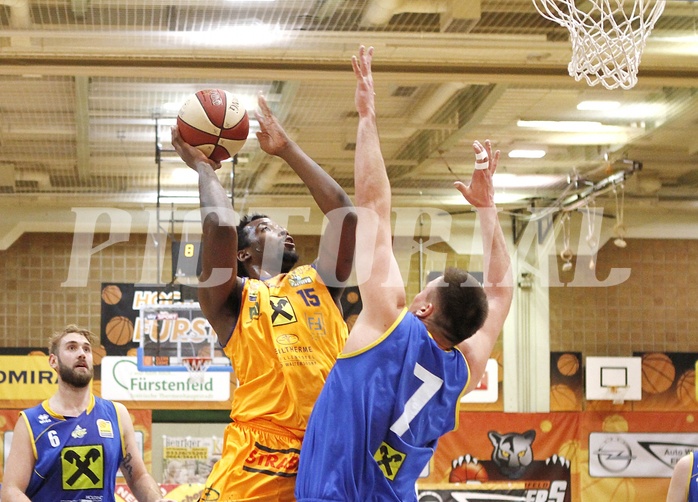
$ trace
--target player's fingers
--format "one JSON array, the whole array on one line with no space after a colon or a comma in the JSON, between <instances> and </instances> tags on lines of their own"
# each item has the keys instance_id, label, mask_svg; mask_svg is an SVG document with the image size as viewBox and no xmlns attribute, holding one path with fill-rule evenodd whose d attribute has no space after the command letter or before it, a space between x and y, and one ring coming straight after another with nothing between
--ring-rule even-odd
<instances>
[{"instance_id":1,"label":"player's fingers","mask_svg":"<svg viewBox=\"0 0 698 502\"><path fill-rule=\"evenodd\" d=\"M465 196L469 189L469 186L466 185L460 181L454 181L454 186L461 194Z\"/></svg>"},{"instance_id":2,"label":"player's fingers","mask_svg":"<svg viewBox=\"0 0 698 502\"><path fill-rule=\"evenodd\" d=\"M261 111L265 118L266 117L271 117L272 114L265 97L264 96L261 92L258 95L258 104Z\"/></svg>"},{"instance_id":3,"label":"player's fingers","mask_svg":"<svg viewBox=\"0 0 698 502\"><path fill-rule=\"evenodd\" d=\"M482 145L476 140L473 144L474 151L476 152L476 158L474 166L474 170L486 170L490 165L490 158L487 150L483 149Z\"/></svg>"},{"instance_id":4,"label":"player's fingers","mask_svg":"<svg viewBox=\"0 0 698 502\"><path fill-rule=\"evenodd\" d=\"M361 72L357 58L354 54L352 57L352 67L355 74L357 78L358 78L362 77Z\"/></svg>"}]
</instances>

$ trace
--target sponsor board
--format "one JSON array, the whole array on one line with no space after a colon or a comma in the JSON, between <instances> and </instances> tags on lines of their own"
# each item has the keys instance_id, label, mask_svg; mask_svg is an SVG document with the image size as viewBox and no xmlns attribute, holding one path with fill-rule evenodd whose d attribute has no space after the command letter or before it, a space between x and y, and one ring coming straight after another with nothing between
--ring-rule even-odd
<instances>
[{"instance_id":1,"label":"sponsor board","mask_svg":"<svg viewBox=\"0 0 698 502\"><path fill-rule=\"evenodd\" d=\"M698 433L675 433L591 433L589 437L589 472L591 477L638 478L644 478L671 477L675 465L681 457L698 448Z\"/></svg>"},{"instance_id":2,"label":"sponsor board","mask_svg":"<svg viewBox=\"0 0 698 502\"><path fill-rule=\"evenodd\" d=\"M158 371L142 372L138 370L137 357L105 356L102 360L102 398L125 401L131 400L138 401L227 401L230 397L230 372L205 372L203 380L191 379L188 372L176 372Z\"/></svg>"}]
</instances>

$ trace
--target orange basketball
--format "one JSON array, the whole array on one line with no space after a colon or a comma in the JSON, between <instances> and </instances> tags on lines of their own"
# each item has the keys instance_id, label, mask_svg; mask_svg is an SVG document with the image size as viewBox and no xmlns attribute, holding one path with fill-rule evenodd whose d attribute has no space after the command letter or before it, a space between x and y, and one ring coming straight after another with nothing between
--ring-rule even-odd
<instances>
[{"instance_id":1,"label":"orange basketball","mask_svg":"<svg viewBox=\"0 0 698 502\"><path fill-rule=\"evenodd\" d=\"M691 369L684 372L678 379L676 389L677 397L682 405L691 405L696 403L696 393L695 374L695 370Z\"/></svg>"},{"instance_id":2,"label":"orange basketball","mask_svg":"<svg viewBox=\"0 0 698 502\"><path fill-rule=\"evenodd\" d=\"M103 288L101 296L103 301L107 304L111 305L115 305L120 301L122 297L122 293L119 287L115 285L108 285Z\"/></svg>"},{"instance_id":3,"label":"orange basketball","mask_svg":"<svg viewBox=\"0 0 698 502\"><path fill-rule=\"evenodd\" d=\"M649 353L642 356L642 391L651 394L657 394L666 391L671 386L674 381L676 371L672 361L665 353Z\"/></svg>"},{"instance_id":4,"label":"orange basketball","mask_svg":"<svg viewBox=\"0 0 698 502\"><path fill-rule=\"evenodd\" d=\"M602 432L628 432L629 428L628 422L624 417L620 415L615 414L606 417L603 421L602 426Z\"/></svg>"},{"instance_id":5,"label":"orange basketball","mask_svg":"<svg viewBox=\"0 0 698 502\"><path fill-rule=\"evenodd\" d=\"M135 348L129 348L126 354L127 356L136 357L137 355L137 349Z\"/></svg>"},{"instance_id":6,"label":"orange basketball","mask_svg":"<svg viewBox=\"0 0 698 502\"><path fill-rule=\"evenodd\" d=\"M106 354L106 350L104 346L100 345L101 346L96 346L92 348L93 358L93 363L95 366L101 364L102 359Z\"/></svg>"},{"instance_id":7,"label":"orange basketball","mask_svg":"<svg viewBox=\"0 0 698 502\"><path fill-rule=\"evenodd\" d=\"M561 355L557 361L557 367L560 373L565 376L570 376L574 375L578 372L580 365L578 358L575 354L566 353Z\"/></svg>"},{"instance_id":8,"label":"orange basketball","mask_svg":"<svg viewBox=\"0 0 698 502\"><path fill-rule=\"evenodd\" d=\"M243 146L247 138L249 130L249 120L247 112L236 96L227 91L219 89L203 89L188 98L182 106L177 117L177 123L180 134L183 140L202 151L209 158L217 162L228 159L238 153Z\"/></svg>"},{"instance_id":9,"label":"orange basketball","mask_svg":"<svg viewBox=\"0 0 698 502\"><path fill-rule=\"evenodd\" d=\"M28 353L29 356L42 356L46 357L48 355L44 352L39 350L33 350Z\"/></svg>"},{"instance_id":10,"label":"orange basketball","mask_svg":"<svg viewBox=\"0 0 698 502\"><path fill-rule=\"evenodd\" d=\"M108 339L115 345L124 345L132 340L134 328L133 323L128 318L121 316L116 316L109 320L106 326L106 334Z\"/></svg>"},{"instance_id":11,"label":"orange basketball","mask_svg":"<svg viewBox=\"0 0 698 502\"><path fill-rule=\"evenodd\" d=\"M567 385L559 384L551 387L550 394L550 407L551 411L574 411L580 409L575 392Z\"/></svg>"},{"instance_id":12,"label":"orange basketball","mask_svg":"<svg viewBox=\"0 0 698 502\"><path fill-rule=\"evenodd\" d=\"M346 297L347 301L351 304L354 304L358 302L359 298L358 294L356 292L352 291L348 293Z\"/></svg>"},{"instance_id":13,"label":"orange basketball","mask_svg":"<svg viewBox=\"0 0 698 502\"><path fill-rule=\"evenodd\" d=\"M354 315L350 315L346 320L347 327L350 332L358 316L357 314L352 314Z\"/></svg>"},{"instance_id":14,"label":"orange basketball","mask_svg":"<svg viewBox=\"0 0 698 502\"><path fill-rule=\"evenodd\" d=\"M477 482L486 482L489 478L486 470L481 463L464 462L464 463L452 469L449 475L449 482L454 483Z\"/></svg>"}]
</instances>

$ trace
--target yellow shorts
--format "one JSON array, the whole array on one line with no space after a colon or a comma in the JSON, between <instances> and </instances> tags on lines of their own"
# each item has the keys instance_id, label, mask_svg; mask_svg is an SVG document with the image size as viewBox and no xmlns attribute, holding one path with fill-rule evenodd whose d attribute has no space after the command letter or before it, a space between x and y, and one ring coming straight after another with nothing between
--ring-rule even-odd
<instances>
[{"instance_id":1,"label":"yellow shorts","mask_svg":"<svg viewBox=\"0 0 698 502\"><path fill-rule=\"evenodd\" d=\"M295 501L294 493L301 443L300 439L292 435L281 435L255 426L234 422L226 427L221 459L217 461L208 477L205 488L198 502L242 502L249 501L290 502Z\"/></svg>"}]
</instances>

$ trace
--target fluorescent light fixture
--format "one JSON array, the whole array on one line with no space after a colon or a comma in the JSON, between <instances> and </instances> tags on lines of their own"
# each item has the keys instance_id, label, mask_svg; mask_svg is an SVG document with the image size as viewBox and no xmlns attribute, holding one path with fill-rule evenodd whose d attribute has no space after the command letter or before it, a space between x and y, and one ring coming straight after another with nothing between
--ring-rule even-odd
<instances>
[{"instance_id":1,"label":"fluorescent light fixture","mask_svg":"<svg viewBox=\"0 0 698 502\"><path fill-rule=\"evenodd\" d=\"M560 183L566 177L558 175L518 175L511 173L500 173L498 172L493 175L493 184L496 189L544 188L554 186Z\"/></svg>"},{"instance_id":2,"label":"fluorescent light fixture","mask_svg":"<svg viewBox=\"0 0 698 502\"><path fill-rule=\"evenodd\" d=\"M252 24L242 25L233 25L226 27L213 30L198 32L188 32L187 36L193 43L204 46L269 46L284 39L284 34L279 25L271 25L256 22Z\"/></svg>"},{"instance_id":3,"label":"fluorescent light fixture","mask_svg":"<svg viewBox=\"0 0 698 502\"><path fill-rule=\"evenodd\" d=\"M585 133L618 132L622 132L627 131L627 127L605 125L597 121L539 121L517 120L517 127L537 129L542 131L557 132Z\"/></svg>"},{"instance_id":4,"label":"fluorescent light fixture","mask_svg":"<svg viewBox=\"0 0 698 502\"><path fill-rule=\"evenodd\" d=\"M617 101L595 100L588 100L580 102L577 106L577 109L581 111L602 111L616 109L620 107L621 103Z\"/></svg>"},{"instance_id":5,"label":"fluorescent light fixture","mask_svg":"<svg viewBox=\"0 0 698 502\"><path fill-rule=\"evenodd\" d=\"M541 149L514 149L509 152L507 157L511 158L534 159L539 159L544 157L546 155L546 151Z\"/></svg>"},{"instance_id":6,"label":"fluorescent light fixture","mask_svg":"<svg viewBox=\"0 0 698 502\"><path fill-rule=\"evenodd\" d=\"M194 184L194 185L198 183L198 174L192 169L188 167L179 167L173 169L170 177L172 182L179 184Z\"/></svg>"},{"instance_id":7,"label":"fluorescent light fixture","mask_svg":"<svg viewBox=\"0 0 698 502\"><path fill-rule=\"evenodd\" d=\"M175 114L179 112L180 109L184 102L184 100L180 102L167 102L161 105L161 111L165 113L171 113Z\"/></svg>"},{"instance_id":8,"label":"fluorescent light fixture","mask_svg":"<svg viewBox=\"0 0 698 502\"><path fill-rule=\"evenodd\" d=\"M199 205L200 203L199 197L181 197L161 196L160 201L161 204L187 205Z\"/></svg>"}]
</instances>

